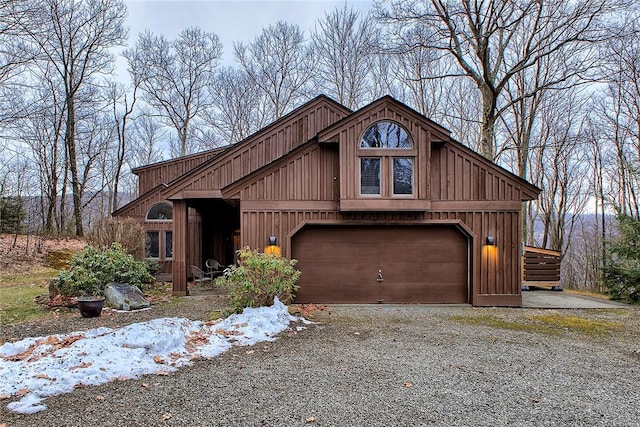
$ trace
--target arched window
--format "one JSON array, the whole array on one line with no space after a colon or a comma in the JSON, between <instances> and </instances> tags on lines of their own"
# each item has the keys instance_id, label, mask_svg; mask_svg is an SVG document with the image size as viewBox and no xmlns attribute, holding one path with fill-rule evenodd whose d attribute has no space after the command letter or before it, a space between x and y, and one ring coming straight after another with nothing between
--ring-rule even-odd
<instances>
[{"instance_id":1,"label":"arched window","mask_svg":"<svg viewBox=\"0 0 640 427\"><path fill-rule=\"evenodd\" d=\"M416 152L412 138L405 128L395 122L383 120L375 123L368 127L360 140L358 152L360 164L360 194L364 196L410 196L414 194L414 167Z\"/></svg>"},{"instance_id":2,"label":"arched window","mask_svg":"<svg viewBox=\"0 0 640 427\"><path fill-rule=\"evenodd\" d=\"M365 132L361 140L360 147L363 148L390 148L409 149L413 148L413 143L411 138L405 129L397 123L390 121L379 121L370 126Z\"/></svg>"},{"instance_id":3,"label":"arched window","mask_svg":"<svg viewBox=\"0 0 640 427\"><path fill-rule=\"evenodd\" d=\"M172 258L173 248L172 230L166 230L167 226L166 222L172 221L173 217L172 205L170 203L162 202L153 205L147 213L146 220L152 222L165 222L165 224L158 224L155 226L151 225L146 233L147 237L145 248L145 254L147 258L158 259L161 261L167 260Z\"/></svg>"},{"instance_id":4,"label":"arched window","mask_svg":"<svg viewBox=\"0 0 640 427\"><path fill-rule=\"evenodd\" d=\"M168 203L162 202L163 203L158 203L152 206L148 211L146 219L149 221L159 220L161 221L172 220L173 216L172 206Z\"/></svg>"}]
</instances>

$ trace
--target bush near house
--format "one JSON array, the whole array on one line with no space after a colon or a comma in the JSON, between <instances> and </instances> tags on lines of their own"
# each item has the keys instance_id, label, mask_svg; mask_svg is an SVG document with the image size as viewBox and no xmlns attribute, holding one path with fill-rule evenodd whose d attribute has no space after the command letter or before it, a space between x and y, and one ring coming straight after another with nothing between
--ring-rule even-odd
<instances>
[{"instance_id":1,"label":"bush near house","mask_svg":"<svg viewBox=\"0 0 640 427\"><path fill-rule=\"evenodd\" d=\"M114 243L107 248L101 249L94 246L87 246L73 257L68 270L61 271L54 280L54 284L62 295L70 296L103 295L105 287L110 283L127 283L142 288L144 284L152 283L154 279L149 273L145 262L136 260L118 243Z\"/></svg>"},{"instance_id":2,"label":"bush near house","mask_svg":"<svg viewBox=\"0 0 640 427\"><path fill-rule=\"evenodd\" d=\"M612 299L624 300L636 302L640 302L640 220L623 214L617 216L618 227L620 234L618 238L610 243L610 259L604 270L604 278L609 294Z\"/></svg>"},{"instance_id":3,"label":"bush near house","mask_svg":"<svg viewBox=\"0 0 640 427\"><path fill-rule=\"evenodd\" d=\"M230 302L235 312L240 312L246 307L254 307L272 305L276 296L284 305L292 301L299 287L296 283L300 276L301 272L294 268L298 260L289 260L280 256L264 254L247 247L238 251L239 259L237 264L227 268L222 276L216 279L216 286L227 287L229 291Z\"/></svg>"}]
</instances>

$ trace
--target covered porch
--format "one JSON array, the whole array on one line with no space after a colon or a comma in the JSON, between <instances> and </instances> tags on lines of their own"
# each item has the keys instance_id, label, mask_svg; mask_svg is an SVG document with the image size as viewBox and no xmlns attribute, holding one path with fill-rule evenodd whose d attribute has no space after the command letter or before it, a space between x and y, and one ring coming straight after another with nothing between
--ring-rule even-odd
<instances>
[{"instance_id":1,"label":"covered porch","mask_svg":"<svg viewBox=\"0 0 640 427\"><path fill-rule=\"evenodd\" d=\"M225 266L235 263L236 252L240 247L240 216L239 201L219 198L208 199L185 199L173 200L173 233L174 237L172 279L174 296L185 296L189 294L187 284L190 274L191 264L204 270L206 259L214 259Z\"/></svg>"}]
</instances>

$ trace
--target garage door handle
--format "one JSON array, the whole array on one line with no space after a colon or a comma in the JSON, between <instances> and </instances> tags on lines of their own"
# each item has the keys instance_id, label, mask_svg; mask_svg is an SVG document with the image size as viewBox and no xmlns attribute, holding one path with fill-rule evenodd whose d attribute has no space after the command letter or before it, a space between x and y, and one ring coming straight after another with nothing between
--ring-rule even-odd
<instances>
[{"instance_id":1,"label":"garage door handle","mask_svg":"<svg viewBox=\"0 0 640 427\"><path fill-rule=\"evenodd\" d=\"M383 277L382 272L380 269L378 273L377 280L378 282L382 282L384 281Z\"/></svg>"}]
</instances>

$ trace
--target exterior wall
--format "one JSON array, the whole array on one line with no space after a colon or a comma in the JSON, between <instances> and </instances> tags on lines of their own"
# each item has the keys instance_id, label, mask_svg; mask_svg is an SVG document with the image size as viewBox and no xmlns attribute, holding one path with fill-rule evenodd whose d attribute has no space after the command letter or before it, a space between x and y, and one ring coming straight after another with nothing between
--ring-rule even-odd
<instances>
[{"instance_id":1,"label":"exterior wall","mask_svg":"<svg viewBox=\"0 0 640 427\"><path fill-rule=\"evenodd\" d=\"M424 120L420 120L409 110L402 107L396 101L384 100L376 103L354 115L353 119L335 125L321 133L319 137L321 142L338 143L340 148L340 169L341 173L340 192L341 210L362 210L366 209L381 210L396 210L400 207L405 210L428 210L431 195L430 162L432 139L441 140L449 137L442 128ZM414 165L414 195L409 197L405 196L372 197L360 195L359 178L359 144L363 134L369 126L380 120L386 120L398 123L408 131L412 138L415 150ZM363 151L377 158L376 152L384 151L389 154L395 151L394 155L402 156L406 150L378 150L368 149Z\"/></svg>"},{"instance_id":2,"label":"exterior wall","mask_svg":"<svg viewBox=\"0 0 640 427\"><path fill-rule=\"evenodd\" d=\"M138 194L144 194L160 184L165 183L169 183L179 177L213 157L224 151L224 147L199 153L185 156L134 169L133 171L138 177Z\"/></svg>"},{"instance_id":3,"label":"exterior wall","mask_svg":"<svg viewBox=\"0 0 640 427\"><path fill-rule=\"evenodd\" d=\"M519 211L506 212L441 211L425 213L382 213L344 214L326 204L326 210L315 209L311 210L296 209L284 210L269 202L261 202L264 207L251 203L251 208L241 208L241 225L243 232L241 236L241 245L256 248L263 248L266 244L268 236L276 236L285 256L290 256L290 241L296 230L305 223L350 223L419 224L449 222L458 222L471 232L470 251L470 266L472 289L472 304L477 305L520 305L521 284L520 261L520 240ZM495 236L496 245L492 247L486 246L484 242L488 235Z\"/></svg>"},{"instance_id":4,"label":"exterior wall","mask_svg":"<svg viewBox=\"0 0 640 427\"><path fill-rule=\"evenodd\" d=\"M464 150L461 146L451 143L432 148L431 185L432 189L431 196L432 200L451 201L515 201L520 203L523 195L519 187L512 181L505 179L504 172L488 167L485 159L469 156L468 150Z\"/></svg>"},{"instance_id":5,"label":"exterior wall","mask_svg":"<svg viewBox=\"0 0 640 427\"><path fill-rule=\"evenodd\" d=\"M183 180L175 183L166 193L169 199L218 197L215 192L250 174L260 168L283 156L313 138L321 130L348 114L348 110L331 102L321 101L311 102L300 110L242 142L231 147L225 155L206 163Z\"/></svg>"},{"instance_id":6,"label":"exterior wall","mask_svg":"<svg viewBox=\"0 0 640 427\"><path fill-rule=\"evenodd\" d=\"M116 216L129 217L140 221L145 231L155 231L164 232L173 230L173 221L147 221L146 217L149 209L154 205L161 202L173 204L171 201L164 199L160 191L152 191L133 202L125 206L114 215ZM191 238L189 240L190 244L188 248L188 261L189 265L201 265L201 247L200 239ZM188 227L190 236L199 236L202 228L201 218L198 212L194 209L189 209L188 214ZM161 255L159 263L158 277L165 279L170 278L172 271L173 259L166 259ZM174 231L173 240L175 253L175 247L176 235ZM159 236L162 240L163 235Z\"/></svg>"},{"instance_id":7,"label":"exterior wall","mask_svg":"<svg viewBox=\"0 0 640 427\"><path fill-rule=\"evenodd\" d=\"M173 270L174 294L187 294L186 279L189 264L201 265L202 218L195 208L206 209L202 203L207 199L239 201L240 230L239 245L263 249L269 236L276 236L285 256L291 256L291 239L305 223L404 224L454 223L459 225L469 239L469 270L473 305L500 305L517 306L521 304L520 225L521 201L537 197L537 189L493 164L486 159L450 139L447 131L405 106L386 97L353 114L323 97L311 102L240 143L226 149L222 155L208 159L193 157L202 162L188 173L176 179L168 189L158 187L121 209L118 214L143 219L147 209L154 203L167 199L174 202L174 265ZM362 133L374 122L383 119L398 122L411 134L416 150L414 164L414 194L410 197L359 197L359 165L357 149ZM141 174L150 180L188 169L187 163L169 163L146 168ZM487 236L495 237L495 246L485 246Z\"/></svg>"},{"instance_id":8,"label":"exterior wall","mask_svg":"<svg viewBox=\"0 0 640 427\"><path fill-rule=\"evenodd\" d=\"M333 179L339 153L330 146L313 144L236 185L226 190L224 195L241 200L241 245L263 249L269 236L276 236L285 256L290 256L290 240L303 223L355 223L414 224L453 222L461 224L470 236L470 278L472 285L472 304L477 305L500 305L519 306L521 302L520 223L521 191L502 174L483 165L482 159L468 159L457 146L446 144L434 151L431 179L440 183L448 183L443 190L439 185L432 186L432 209L418 212L385 212L375 211L349 212L340 211L338 195L342 186ZM487 235L495 238L495 246L485 245Z\"/></svg>"}]
</instances>

